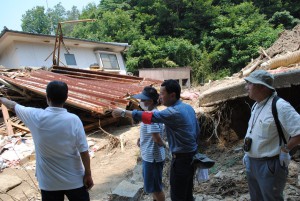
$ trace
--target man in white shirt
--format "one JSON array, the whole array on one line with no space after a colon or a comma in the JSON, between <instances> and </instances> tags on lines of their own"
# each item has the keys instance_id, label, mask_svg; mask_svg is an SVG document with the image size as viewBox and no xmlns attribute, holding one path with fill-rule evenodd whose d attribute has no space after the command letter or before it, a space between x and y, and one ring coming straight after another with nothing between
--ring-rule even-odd
<instances>
[{"instance_id":1,"label":"man in white shirt","mask_svg":"<svg viewBox=\"0 0 300 201\"><path fill-rule=\"evenodd\" d=\"M29 107L25 107L5 98L0 98L0 102L9 108L15 111L17 115L25 124L30 130L35 144L36 160L36 175L42 195L42 201L63 201L65 194L70 201L90 201L88 190L92 188L93 182L91 175L90 162L86 137L81 120L75 115L68 112L63 106L68 96L68 87L66 83L59 81L52 81L47 86L46 90L48 107L45 109L41 109Z\"/></svg>"},{"instance_id":2,"label":"man in white shirt","mask_svg":"<svg viewBox=\"0 0 300 201\"><path fill-rule=\"evenodd\" d=\"M272 101L277 94L273 86L274 76L264 70L256 70L247 77L245 79L247 83L245 88L248 92L249 97L257 102L253 105L246 135L244 148L245 154L243 161L246 167L247 178L250 196L252 201L283 201L283 191L285 186L288 173L288 166L290 162L290 158L289 151L298 144L300 143L300 116L290 104L282 99L277 100L276 107L278 112L278 116L287 144L280 143L280 139L272 111Z\"/></svg>"}]
</instances>

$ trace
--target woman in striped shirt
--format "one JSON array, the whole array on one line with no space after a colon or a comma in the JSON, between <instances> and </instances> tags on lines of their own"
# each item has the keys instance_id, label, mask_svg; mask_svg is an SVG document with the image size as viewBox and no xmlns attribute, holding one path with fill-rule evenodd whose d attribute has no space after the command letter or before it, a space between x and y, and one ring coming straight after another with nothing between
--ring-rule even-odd
<instances>
[{"instance_id":1,"label":"woman in striped shirt","mask_svg":"<svg viewBox=\"0 0 300 201\"><path fill-rule=\"evenodd\" d=\"M163 134L164 130L164 124L160 123L155 123L147 124L141 123L140 128L140 137L137 143L141 150L142 161L144 184L144 191L153 195L153 200L158 201L165 201L165 197L164 193L162 189L162 174L165 157L165 144L162 139ZM141 93L134 96L133 97L140 100L140 107L145 111L153 111L157 110L156 105L157 107L159 95L156 89L147 85Z\"/></svg>"}]
</instances>

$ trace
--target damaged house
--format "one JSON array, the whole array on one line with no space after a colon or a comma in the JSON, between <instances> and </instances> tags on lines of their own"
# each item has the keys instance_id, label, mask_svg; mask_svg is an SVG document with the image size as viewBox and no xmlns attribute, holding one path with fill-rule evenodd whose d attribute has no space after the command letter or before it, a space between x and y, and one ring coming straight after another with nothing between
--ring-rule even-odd
<instances>
[{"instance_id":1,"label":"damaged house","mask_svg":"<svg viewBox=\"0 0 300 201\"><path fill-rule=\"evenodd\" d=\"M162 81L137 77L126 75L125 64L122 54L130 47L127 43L115 43L99 42L70 38L64 38L56 36L28 33L4 29L0 35L0 95L4 96L21 104L27 106L43 108L47 108L46 97L46 87L49 82L53 80L58 80L66 82L69 88L68 97L65 107L71 112L77 114L83 122L85 131L98 130L103 130L102 127L111 124L118 123L119 120L111 116L111 109L118 107L124 109L137 108L137 101L130 96L137 94L146 86L159 86ZM18 157L12 157L10 152L4 147L11 146L6 142L11 142L13 147L19 143L23 146L22 140L28 141L23 137L30 133L29 129L11 112L2 106L3 123L0 124L0 153L10 167L26 161L32 157L32 149L22 155L18 152ZM116 137L109 135L110 142L109 146L116 147L121 141ZM6 153L7 157L2 155Z\"/></svg>"},{"instance_id":2,"label":"damaged house","mask_svg":"<svg viewBox=\"0 0 300 201\"><path fill-rule=\"evenodd\" d=\"M45 92L45 88L48 82L55 80L60 80L66 82L70 88L69 97L66 103L73 108L89 113L92 117L101 118L106 117L106 113L112 108L117 107L125 108L130 105L130 101L124 98L139 92L145 86L151 85L162 82L157 80L140 78L126 75L125 64L122 53L131 47L126 43L98 42L72 38L64 38L61 32L55 36L29 33L4 29L0 36L0 65L3 67L0 74L0 82L4 85L0 90L2 94L14 100L32 104L37 100L42 99L44 104Z\"/></svg>"},{"instance_id":3,"label":"damaged house","mask_svg":"<svg viewBox=\"0 0 300 201\"><path fill-rule=\"evenodd\" d=\"M122 55L130 46L126 43L99 42L65 37L59 47L53 48L56 41L56 36L30 33L19 31L15 31L4 29L0 35L0 64L6 68L35 67L44 67L48 68L52 66L53 62L52 60L54 52L59 49L60 52L53 57L59 60L58 66L66 66L74 68L85 69L95 68L97 69L120 74L126 74L125 63Z\"/></svg>"}]
</instances>

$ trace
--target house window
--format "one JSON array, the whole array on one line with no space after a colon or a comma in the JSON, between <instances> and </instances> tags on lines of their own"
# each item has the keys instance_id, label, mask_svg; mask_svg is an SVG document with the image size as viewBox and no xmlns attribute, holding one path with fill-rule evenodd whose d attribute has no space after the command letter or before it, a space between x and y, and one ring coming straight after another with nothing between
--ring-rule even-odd
<instances>
[{"instance_id":1,"label":"house window","mask_svg":"<svg viewBox=\"0 0 300 201\"><path fill-rule=\"evenodd\" d=\"M77 65L74 54L64 54L65 56L65 58L67 65Z\"/></svg>"},{"instance_id":2,"label":"house window","mask_svg":"<svg viewBox=\"0 0 300 201\"><path fill-rule=\"evenodd\" d=\"M103 67L105 69L118 70L120 69L117 58L115 54L101 53L100 52L100 57L102 61Z\"/></svg>"}]
</instances>

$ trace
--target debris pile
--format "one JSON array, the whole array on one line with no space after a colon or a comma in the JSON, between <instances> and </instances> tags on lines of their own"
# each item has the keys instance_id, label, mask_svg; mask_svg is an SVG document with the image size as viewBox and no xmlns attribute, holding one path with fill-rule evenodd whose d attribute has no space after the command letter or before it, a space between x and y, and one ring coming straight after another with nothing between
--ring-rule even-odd
<instances>
[{"instance_id":1,"label":"debris pile","mask_svg":"<svg viewBox=\"0 0 300 201\"><path fill-rule=\"evenodd\" d=\"M78 115L81 119L84 125L85 131L96 129L119 121L111 116L110 110L117 107L122 108L132 108L136 106L135 100L129 97L138 93L146 86L159 84L161 81L130 76L107 73L103 72L61 67L55 66L51 71L43 69L33 70L29 68L15 70L1 69L0 74L0 83L3 84L0 88L0 94L23 105L43 108L47 107L46 98L46 92L45 88L50 81L57 80L63 81L67 83L69 88L68 97L65 107L70 111ZM3 123L0 124L0 163L2 168L9 166L10 167L19 165L26 160L34 157L34 148L30 134L29 130L21 121L2 104ZM109 147L114 148L120 144L120 140L117 138L108 134L109 140ZM90 152L92 158L94 153L100 149L96 142L89 141Z\"/></svg>"},{"instance_id":2,"label":"debris pile","mask_svg":"<svg viewBox=\"0 0 300 201\"><path fill-rule=\"evenodd\" d=\"M246 67L242 69L240 73L240 77L244 77L246 76L256 69L260 69L269 70L275 69L279 67L289 68L298 67L300 62L300 25L296 25L292 30L286 30L280 34L279 38L271 47L266 50L260 49L260 56L254 60L249 63ZM281 69L277 70L281 72Z\"/></svg>"},{"instance_id":3,"label":"debris pile","mask_svg":"<svg viewBox=\"0 0 300 201\"><path fill-rule=\"evenodd\" d=\"M239 72L230 77L209 83L202 87L200 89L199 105L201 109L195 109L201 112L213 127L214 135L219 139L221 135L235 134L231 135L236 139L244 137L247 127L247 123L250 116L250 109L253 101L248 98L247 92L245 89L245 82L243 78L255 70L260 69L266 70L275 76L274 85L279 96L290 102L300 113L300 101L298 93L300 86L300 44L300 24L292 30L287 30L282 33L279 38L271 47L266 50L259 48L260 55ZM212 132L208 132L209 136L212 136Z\"/></svg>"}]
</instances>

